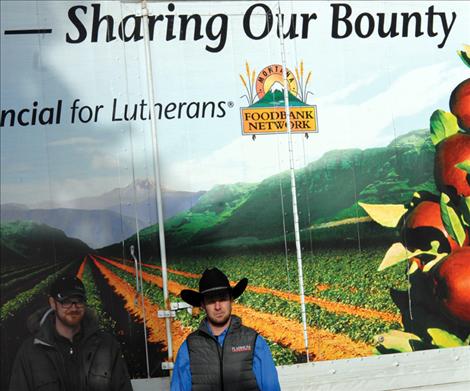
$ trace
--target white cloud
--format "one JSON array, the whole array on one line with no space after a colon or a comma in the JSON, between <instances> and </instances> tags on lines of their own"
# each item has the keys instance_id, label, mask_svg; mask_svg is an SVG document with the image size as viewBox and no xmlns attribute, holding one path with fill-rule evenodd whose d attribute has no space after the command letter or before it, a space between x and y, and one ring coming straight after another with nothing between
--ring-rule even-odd
<instances>
[{"instance_id":1,"label":"white cloud","mask_svg":"<svg viewBox=\"0 0 470 391\"><path fill-rule=\"evenodd\" d=\"M74 137L70 138L49 142L49 146L61 146L76 145L74 146L83 145L95 145L99 144L99 141L90 137Z\"/></svg>"},{"instance_id":2,"label":"white cloud","mask_svg":"<svg viewBox=\"0 0 470 391\"><path fill-rule=\"evenodd\" d=\"M321 102L324 103L337 102L341 100L346 98L359 89L369 85L379 78L379 72L368 77L354 82L339 90L334 92L326 97L321 98Z\"/></svg>"},{"instance_id":3,"label":"white cloud","mask_svg":"<svg viewBox=\"0 0 470 391\"><path fill-rule=\"evenodd\" d=\"M352 147L365 148L379 145L385 141L390 142L394 135L392 132L388 140L384 140L383 133L386 128L392 127L397 119L410 117L421 113L427 110L422 122L427 125L429 117L443 97L448 97L453 88L462 77L461 67L450 67L445 64L437 64L414 69L391 82L388 88L358 104L337 104L333 102L323 107L323 98L318 98L321 138L320 142L330 146L330 149ZM396 130L397 133L404 130ZM324 100L329 101L327 96Z\"/></svg>"},{"instance_id":4,"label":"white cloud","mask_svg":"<svg viewBox=\"0 0 470 391\"><path fill-rule=\"evenodd\" d=\"M97 169L114 169L119 168L119 161L114 157L110 155L106 154L99 154L101 155L96 155L92 157L91 162L92 168Z\"/></svg>"},{"instance_id":5,"label":"white cloud","mask_svg":"<svg viewBox=\"0 0 470 391\"><path fill-rule=\"evenodd\" d=\"M116 187L120 183L120 179L112 176L106 177L101 176L99 177L77 179L73 178L64 180L55 180L39 182L27 181L29 182L10 183L6 186L1 186L1 198L2 204L11 202L22 203L32 206L42 205L44 200L59 204L62 202L73 200L78 198L98 195ZM68 207L73 207L73 205L68 204Z\"/></svg>"},{"instance_id":6,"label":"white cloud","mask_svg":"<svg viewBox=\"0 0 470 391\"><path fill-rule=\"evenodd\" d=\"M120 181L115 177L110 176L108 177L98 177L78 179L67 179L63 181L51 181L51 188L53 196L49 199L58 203L84 197L87 197L101 194L117 186L115 185ZM69 207L73 207L73 205L69 205Z\"/></svg>"},{"instance_id":7,"label":"white cloud","mask_svg":"<svg viewBox=\"0 0 470 391\"><path fill-rule=\"evenodd\" d=\"M395 136L394 131L384 137L384 131L392 126L397 119L409 117L427 111L422 123L427 125L429 117L443 97L449 96L453 88L462 78L462 67L451 67L445 64L437 64L414 69L392 81L389 85L376 95L366 98L357 104L347 104L341 103L344 97L371 83L377 77L373 76L352 83L340 91L317 100L320 133L311 135L307 142L299 135L294 136L295 168L303 167L303 163L317 159L327 151L338 149L359 148L364 149L383 145L390 142ZM249 137L240 137L202 159L190 159L173 163L168 167L164 167L164 185L169 188L193 190L208 189L217 184L241 182L257 182L269 176L289 168L287 137L279 136L259 136L254 143Z\"/></svg>"},{"instance_id":8,"label":"white cloud","mask_svg":"<svg viewBox=\"0 0 470 391\"><path fill-rule=\"evenodd\" d=\"M226 184L240 182L258 182L272 175L289 169L289 161L287 135L272 135L270 136L258 136L254 142L250 137L240 137L204 158L200 159L191 159L174 163L168 167L164 167L163 185L168 188L194 191L201 190L207 190L216 184ZM293 135L296 154L295 161L295 168L303 165L301 153L303 135Z\"/></svg>"}]
</instances>

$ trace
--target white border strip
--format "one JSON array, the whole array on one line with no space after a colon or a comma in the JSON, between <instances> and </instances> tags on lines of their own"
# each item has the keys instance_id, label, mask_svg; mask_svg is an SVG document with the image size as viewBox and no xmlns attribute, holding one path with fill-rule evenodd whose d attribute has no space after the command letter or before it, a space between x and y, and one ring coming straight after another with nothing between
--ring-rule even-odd
<instances>
[{"instance_id":1,"label":"white border strip","mask_svg":"<svg viewBox=\"0 0 470 391\"><path fill-rule=\"evenodd\" d=\"M376 391L397 390L422 390L445 391L470 390L470 347L460 347L407 353L393 354L352 359L316 362L294 365L277 367L282 391L299 391L306 390L363 391L372 390ZM135 391L168 391L170 384L170 378L143 379L133 380L132 384Z\"/></svg>"}]
</instances>

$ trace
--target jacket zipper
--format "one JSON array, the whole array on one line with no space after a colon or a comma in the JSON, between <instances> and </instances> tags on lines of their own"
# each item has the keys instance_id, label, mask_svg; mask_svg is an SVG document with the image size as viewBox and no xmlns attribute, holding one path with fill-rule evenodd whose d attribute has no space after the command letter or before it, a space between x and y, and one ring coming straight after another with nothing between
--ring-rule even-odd
<instances>
[{"instance_id":1,"label":"jacket zipper","mask_svg":"<svg viewBox=\"0 0 470 391\"><path fill-rule=\"evenodd\" d=\"M215 340L217 347L219 355L220 371L221 390L222 391L224 391L223 368L223 350L225 342L225 338L224 337L224 341L221 347L215 336Z\"/></svg>"},{"instance_id":2,"label":"jacket zipper","mask_svg":"<svg viewBox=\"0 0 470 391\"><path fill-rule=\"evenodd\" d=\"M220 345L216 337L208 333L203 330L199 330L204 334L205 334L213 340L216 344L217 349L219 358L220 368L220 369L221 391L224 391L223 370L223 352L224 346L230 330L230 325L226 335L223 342L222 347Z\"/></svg>"}]
</instances>

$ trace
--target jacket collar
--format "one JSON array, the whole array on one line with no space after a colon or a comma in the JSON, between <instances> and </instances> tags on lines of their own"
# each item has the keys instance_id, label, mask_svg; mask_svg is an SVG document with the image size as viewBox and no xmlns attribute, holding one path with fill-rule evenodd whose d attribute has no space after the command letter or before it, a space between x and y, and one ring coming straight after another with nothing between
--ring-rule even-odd
<instances>
[{"instance_id":1,"label":"jacket collar","mask_svg":"<svg viewBox=\"0 0 470 391\"><path fill-rule=\"evenodd\" d=\"M54 336L55 328L55 312L50 308L42 309L37 311L30 316L28 320L28 328L33 335L35 344L41 344L47 346L55 346L55 340ZM87 308L85 312L85 315L82 321L82 326L84 330L83 340L88 338L99 330L99 328L96 316L91 309Z\"/></svg>"},{"instance_id":2,"label":"jacket collar","mask_svg":"<svg viewBox=\"0 0 470 391\"><path fill-rule=\"evenodd\" d=\"M242 323L240 318L239 317L235 315L231 315L231 320L229 325L226 330L225 329L223 333L228 333L240 328L241 324ZM209 335L210 336L215 338L207 322L207 318L204 318L201 322L199 326L199 330Z\"/></svg>"}]
</instances>

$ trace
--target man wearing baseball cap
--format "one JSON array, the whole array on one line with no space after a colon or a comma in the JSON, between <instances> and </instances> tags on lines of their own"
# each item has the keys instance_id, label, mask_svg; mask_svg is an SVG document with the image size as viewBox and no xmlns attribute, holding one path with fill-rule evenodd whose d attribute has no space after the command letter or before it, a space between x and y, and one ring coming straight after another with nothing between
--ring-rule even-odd
<instances>
[{"instance_id":1,"label":"man wearing baseball cap","mask_svg":"<svg viewBox=\"0 0 470 391\"><path fill-rule=\"evenodd\" d=\"M201 391L216 390L233 391L244 390L279 391L280 387L277 373L270 350L265 340L254 330L243 325L240 318L231 314L233 301L243 293L247 286L248 281L245 277L232 287L226 275L217 268L205 269L199 283L199 291L185 289L181 291L181 298L189 304L195 307L202 307L206 314L198 329L189 335L185 342L180 347L174 368L171 384L171 391Z\"/></svg>"},{"instance_id":2,"label":"man wearing baseball cap","mask_svg":"<svg viewBox=\"0 0 470 391\"><path fill-rule=\"evenodd\" d=\"M33 335L23 342L14 362L10 383L10 391L31 391L39 389L65 391L128 391L132 390L127 368L122 356L118 342L111 335L100 330L94 313L86 307L86 294L84 286L80 279L74 276L59 277L51 286L49 294L49 307L32 314L28 320L28 327Z\"/></svg>"}]
</instances>

